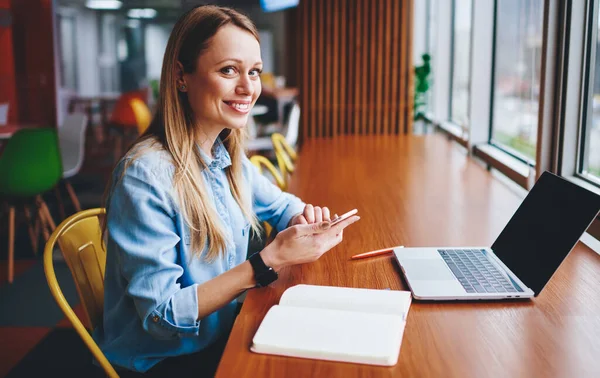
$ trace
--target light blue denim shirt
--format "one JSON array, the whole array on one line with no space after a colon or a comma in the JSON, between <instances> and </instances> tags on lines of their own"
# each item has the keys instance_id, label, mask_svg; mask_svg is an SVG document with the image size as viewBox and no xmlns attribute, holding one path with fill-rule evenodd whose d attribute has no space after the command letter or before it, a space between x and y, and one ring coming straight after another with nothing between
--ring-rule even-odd
<instances>
[{"instance_id":1,"label":"light blue denim shirt","mask_svg":"<svg viewBox=\"0 0 600 378\"><path fill-rule=\"evenodd\" d=\"M218 339L232 327L236 305L235 301L202 319L198 319L198 305L197 286L246 261L250 226L231 193L225 170L232 162L221 141L217 140L213 149L214 160L203 154L208 167L202 174L215 207L229 235L226 251L223 256L210 263L193 256L190 246L190 233L177 204L172 181L174 168L166 151L150 151L135 159L122 175L125 163L132 158L126 156L117 166L113 173L114 184L109 197L107 256L105 276L105 296L103 324L94 331L94 338L111 363L128 369L142 372L146 371L166 357L192 353L201 350ZM246 187L252 197L253 209L260 221L266 221L279 230L285 229L293 216L303 211L304 203L293 195L283 192L258 172L248 159L243 157L243 170Z\"/></svg>"}]
</instances>

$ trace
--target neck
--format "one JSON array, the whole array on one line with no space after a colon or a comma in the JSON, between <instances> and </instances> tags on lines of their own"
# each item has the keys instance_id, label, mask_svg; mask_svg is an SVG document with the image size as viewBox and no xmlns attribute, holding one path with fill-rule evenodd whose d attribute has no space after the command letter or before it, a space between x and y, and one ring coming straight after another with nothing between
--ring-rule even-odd
<instances>
[{"instance_id":1,"label":"neck","mask_svg":"<svg viewBox=\"0 0 600 378\"><path fill-rule=\"evenodd\" d=\"M197 142L202 150L208 157L213 158L212 149L217 138L224 128L220 128L216 127L210 128L198 127L199 133L197 138Z\"/></svg>"}]
</instances>

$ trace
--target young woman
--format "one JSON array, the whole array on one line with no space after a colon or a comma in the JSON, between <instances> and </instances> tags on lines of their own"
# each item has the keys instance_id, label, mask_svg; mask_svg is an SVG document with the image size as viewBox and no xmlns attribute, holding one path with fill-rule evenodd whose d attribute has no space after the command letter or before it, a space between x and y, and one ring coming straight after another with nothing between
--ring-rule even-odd
<instances>
[{"instance_id":1,"label":"young woman","mask_svg":"<svg viewBox=\"0 0 600 378\"><path fill-rule=\"evenodd\" d=\"M247 289L267 285L278 277L275 272L286 266L314 261L342 240L343 229L359 219L355 216L332 226L328 209L305 204L295 196L283 192L260 175L245 156L243 149L243 131L251 109L261 92L260 75L262 65L257 30L249 19L231 9L212 6L200 6L185 13L174 26L164 56L157 113L149 129L134 145L114 170L107 200L107 254L103 325L95 330L94 336L109 360L125 376L130 372L148 372L158 376L200 376L213 373L234 318L236 307L235 299ZM261 221L267 221L279 231L274 241L259 253L246 259L249 229L258 230Z\"/></svg>"}]
</instances>

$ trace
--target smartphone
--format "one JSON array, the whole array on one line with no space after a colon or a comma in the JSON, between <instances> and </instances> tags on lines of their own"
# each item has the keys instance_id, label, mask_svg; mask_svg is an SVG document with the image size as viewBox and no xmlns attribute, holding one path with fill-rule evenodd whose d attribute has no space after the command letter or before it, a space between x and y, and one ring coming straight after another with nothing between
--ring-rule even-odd
<instances>
[{"instance_id":1,"label":"smartphone","mask_svg":"<svg viewBox=\"0 0 600 378\"><path fill-rule=\"evenodd\" d=\"M354 209L336 218L331 220L331 226L333 226L342 221L356 214L359 211L356 209Z\"/></svg>"}]
</instances>

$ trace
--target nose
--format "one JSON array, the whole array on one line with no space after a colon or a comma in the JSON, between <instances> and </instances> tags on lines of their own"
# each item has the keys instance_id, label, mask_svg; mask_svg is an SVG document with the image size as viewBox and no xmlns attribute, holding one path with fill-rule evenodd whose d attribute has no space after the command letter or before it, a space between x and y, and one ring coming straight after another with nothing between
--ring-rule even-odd
<instances>
[{"instance_id":1,"label":"nose","mask_svg":"<svg viewBox=\"0 0 600 378\"><path fill-rule=\"evenodd\" d=\"M251 96L254 92L254 87L252 83L251 78L247 75L240 75L239 78L236 88L236 94L241 95Z\"/></svg>"}]
</instances>

